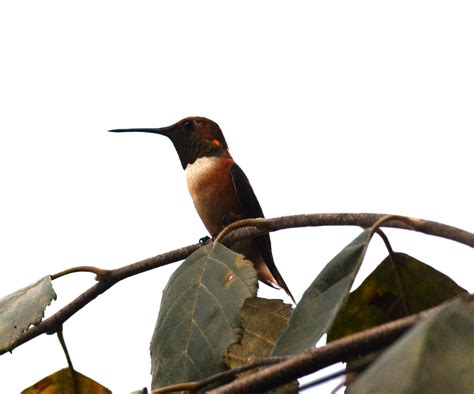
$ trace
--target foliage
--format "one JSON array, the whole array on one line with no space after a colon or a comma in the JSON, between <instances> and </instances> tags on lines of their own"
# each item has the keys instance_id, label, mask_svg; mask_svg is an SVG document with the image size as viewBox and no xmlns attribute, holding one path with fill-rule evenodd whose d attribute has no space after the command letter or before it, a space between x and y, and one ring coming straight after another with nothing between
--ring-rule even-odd
<instances>
[{"instance_id":1,"label":"foliage","mask_svg":"<svg viewBox=\"0 0 474 394\"><path fill-rule=\"evenodd\" d=\"M240 341L231 345L225 353L224 357L226 364L229 368L236 368L245 365L254 358L263 358L269 356L277 341L286 327L293 311L291 305L283 303L282 300L253 297L246 299L240 311L243 332ZM298 392L298 382L295 381L277 388L271 391L280 394ZM240 376L251 373L252 372L244 372Z\"/></svg>"},{"instance_id":2,"label":"foliage","mask_svg":"<svg viewBox=\"0 0 474 394\"><path fill-rule=\"evenodd\" d=\"M177 382L204 378L209 375L225 369L223 354L230 345L238 340L240 328L239 310L246 299L256 294L257 286L257 278L252 263L219 244L215 243L197 250L175 271L164 290L158 319L151 343L152 375L152 385L159 387Z\"/></svg>"},{"instance_id":3,"label":"foliage","mask_svg":"<svg viewBox=\"0 0 474 394\"><path fill-rule=\"evenodd\" d=\"M346 304L339 314L328 334L328 342L397 319L426 310L454 297L467 294L466 290L460 287L448 277L435 269L406 254L400 253L392 253L383 260L377 267L364 281L358 289L351 293Z\"/></svg>"},{"instance_id":4,"label":"foliage","mask_svg":"<svg viewBox=\"0 0 474 394\"><path fill-rule=\"evenodd\" d=\"M24 332L32 325L36 325L40 323L44 315L44 311L51 301L57 298L52 286L50 277L48 276L1 299L0 300L0 351L8 350L12 345L20 336Z\"/></svg>"},{"instance_id":5,"label":"foliage","mask_svg":"<svg viewBox=\"0 0 474 394\"><path fill-rule=\"evenodd\" d=\"M64 368L44 378L30 387L24 390L21 394L67 394L84 393L105 394L109 394L112 392L88 377L83 375L76 371L73 371L69 368Z\"/></svg>"},{"instance_id":6,"label":"foliage","mask_svg":"<svg viewBox=\"0 0 474 394\"><path fill-rule=\"evenodd\" d=\"M288 321L293 311L291 305L283 303L283 301L254 297L246 299L240 311L241 321L243 332L240 341L231 345L225 353L224 358L226 363L229 368L235 368L244 365L252 359L256 357L265 357L269 356L277 341L288 324Z\"/></svg>"},{"instance_id":7,"label":"foliage","mask_svg":"<svg viewBox=\"0 0 474 394\"><path fill-rule=\"evenodd\" d=\"M381 355L349 388L348 393L353 394L380 393L383 386L383 393L398 393L402 392L423 393L447 393L468 394L473 392L474 382L474 360L472 353L474 342L474 307L458 299L443 306L440 311L421 322L404 335L399 341Z\"/></svg>"},{"instance_id":8,"label":"foliage","mask_svg":"<svg viewBox=\"0 0 474 394\"><path fill-rule=\"evenodd\" d=\"M306 291L297 306L289 322L287 330L281 336L272 352L273 355L287 355L296 354L313 346L328 330L348 296L349 291L362 262L373 232L369 229L363 232L330 261Z\"/></svg>"},{"instance_id":9,"label":"foliage","mask_svg":"<svg viewBox=\"0 0 474 394\"><path fill-rule=\"evenodd\" d=\"M212 389L218 392L259 392L280 387L280 392L294 392L298 389L294 379L341 361L348 362L347 368L358 372L354 381L347 381L349 393L388 392L445 392L446 388L457 393L474 393L472 353L474 349L474 297L444 274L406 254L393 252L386 237L379 228L388 224L443 236L474 247L474 234L437 223L408 218L365 214L340 214L332 217L335 224L359 224L366 228L328 263L305 292L295 309L279 300L257 299L257 274L251 262L218 242L203 245L193 245L115 270L105 270L94 267L76 267L43 279L0 300L0 348L2 354L43 333L60 333L64 322L74 313L119 281L131 276L187 257L171 277L164 291L155 329L151 342L152 386L155 392ZM98 283L48 319L43 320L44 310L56 296L50 280L81 271L96 273ZM69 368L56 372L25 391L29 393L52 392L80 392L81 385L89 385L86 392L109 392L105 388L74 371L61 335L60 340L68 360ZM357 289L350 292L374 233L380 233L387 246L388 255ZM328 215L302 215L290 223L283 217L271 228L272 220L258 219L256 233L243 233L240 239L257 235L269 223L268 231L295 226L327 224ZM314 350L315 344L327 333L328 344Z\"/></svg>"}]
</instances>

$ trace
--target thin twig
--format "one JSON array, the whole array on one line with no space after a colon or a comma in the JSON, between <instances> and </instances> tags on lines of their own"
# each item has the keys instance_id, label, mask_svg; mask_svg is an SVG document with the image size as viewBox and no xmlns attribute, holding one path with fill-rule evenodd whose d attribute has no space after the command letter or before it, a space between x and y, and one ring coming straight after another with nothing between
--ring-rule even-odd
<instances>
[{"instance_id":1,"label":"thin twig","mask_svg":"<svg viewBox=\"0 0 474 394\"><path fill-rule=\"evenodd\" d=\"M77 298L50 317L44 320L38 325L31 328L19 337L11 347L9 351L26 342L44 333L54 333L67 320L78 311L98 296L120 281L127 278L167 264L182 260L198 249L202 245L194 244L132 264L108 271L104 277L99 277L99 282L81 294ZM327 213L325 214L306 214L258 220L258 229L254 227L248 228L240 228L227 235L223 241L227 244L231 244L239 240L256 237L265 233L288 228L305 227L349 225L367 228L373 226L377 221L386 220L387 215L363 213L341 213L335 214ZM450 239L474 247L474 234L445 224L419 219L397 216L395 220L384 223L384 227L391 227L418 231L427 234ZM408 221L410 225L404 222Z\"/></svg>"}]
</instances>

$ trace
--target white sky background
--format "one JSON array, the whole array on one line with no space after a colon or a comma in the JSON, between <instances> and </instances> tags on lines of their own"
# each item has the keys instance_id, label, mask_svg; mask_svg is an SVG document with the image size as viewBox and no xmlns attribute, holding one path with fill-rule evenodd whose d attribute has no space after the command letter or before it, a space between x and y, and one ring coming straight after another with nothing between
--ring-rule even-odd
<instances>
[{"instance_id":1,"label":"white sky background","mask_svg":"<svg viewBox=\"0 0 474 394\"><path fill-rule=\"evenodd\" d=\"M146 134L110 134L107 129L166 126L188 115L207 116L221 124L232 154L250 179L267 217L313 212L371 212L400 214L435 220L473 231L472 138L474 127L474 7L471 2L323 2L241 1L230 4L216 1L131 2L111 1L3 2L0 6L0 183L0 295L7 294L42 277L78 264L114 268L196 242L206 233L192 205L178 157L167 138ZM76 369L121 394L150 385L149 346L163 287L176 264L122 281L67 321L64 333ZM360 231L354 227L286 230L272 235L276 262L297 300L325 264ZM56 337L43 335L0 358L0 392L15 393L67 364ZM386 230L395 250L406 252L443 271L467 289L474 290L473 250L460 244L410 232ZM95 282L92 274L78 274L53 282L59 298L48 310L48 316ZM386 253L380 240L375 238L362 274L370 272ZM263 296L279 298L283 293L264 288Z\"/></svg>"}]
</instances>

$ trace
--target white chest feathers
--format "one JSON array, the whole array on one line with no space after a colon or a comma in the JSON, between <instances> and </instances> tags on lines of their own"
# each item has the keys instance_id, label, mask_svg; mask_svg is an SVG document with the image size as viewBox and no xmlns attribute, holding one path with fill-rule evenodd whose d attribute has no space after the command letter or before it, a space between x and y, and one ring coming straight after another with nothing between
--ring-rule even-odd
<instances>
[{"instance_id":1,"label":"white chest feathers","mask_svg":"<svg viewBox=\"0 0 474 394\"><path fill-rule=\"evenodd\" d=\"M198 158L193 164L188 164L185 170L186 177L188 188L192 195L197 192L207 183L214 178L214 174L218 172L220 167L222 158L214 156L210 157L204 157Z\"/></svg>"}]
</instances>

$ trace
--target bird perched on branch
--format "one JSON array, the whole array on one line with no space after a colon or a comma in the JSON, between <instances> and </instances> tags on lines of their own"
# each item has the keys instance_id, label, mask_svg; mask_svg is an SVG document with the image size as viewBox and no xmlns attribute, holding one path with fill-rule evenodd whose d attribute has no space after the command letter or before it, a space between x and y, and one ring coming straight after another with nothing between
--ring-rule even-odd
<instances>
[{"instance_id":1,"label":"bird perched on branch","mask_svg":"<svg viewBox=\"0 0 474 394\"><path fill-rule=\"evenodd\" d=\"M245 174L233 159L229 152L224 136L219 126L212 120L202 117L188 117L170 126L161 128L142 128L109 130L113 132L143 132L164 135L171 140L177 152L186 176L188 188L197 211L208 232L214 237L226 226L238 220L248 218L264 218L261 207ZM239 241L232 245L233 250L244 255L248 259L252 261L261 281L273 287L278 286L284 289L289 296L294 299L289 289L274 262L271 247L270 236L266 234L253 239Z\"/></svg>"}]
</instances>

